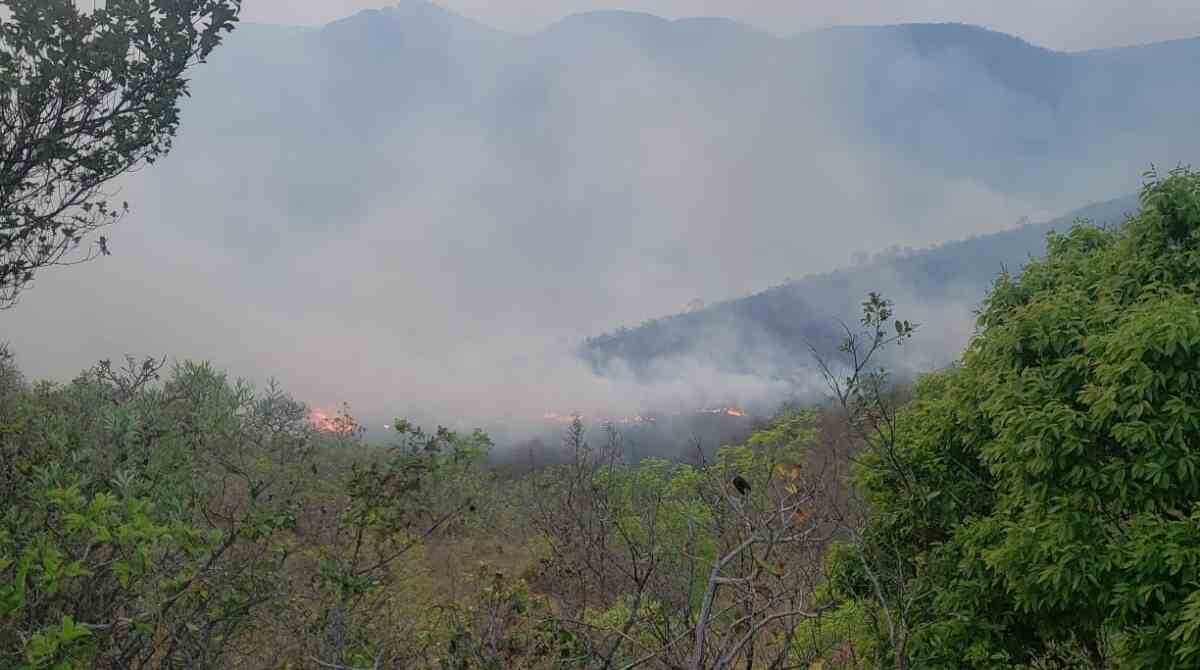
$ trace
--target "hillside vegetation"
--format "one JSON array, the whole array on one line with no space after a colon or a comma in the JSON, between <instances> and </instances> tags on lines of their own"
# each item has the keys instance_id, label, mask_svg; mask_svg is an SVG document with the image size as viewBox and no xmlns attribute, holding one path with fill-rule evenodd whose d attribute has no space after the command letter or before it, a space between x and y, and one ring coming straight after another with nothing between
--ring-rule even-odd
<instances>
[{"instance_id":1,"label":"hillside vegetation","mask_svg":"<svg viewBox=\"0 0 1200 670\"><path fill-rule=\"evenodd\" d=\"M102 363L67 384L27 383L6 357L0 380L0 664L23 668L989 668L1193 668L1200 657L1200 452L1200 309L1200 174L1178 171L1146 184L1139 214L1116 229L1083 226L1050 237L1045 257L997 280L979 316L979 331L957 364L902 389L877 369L877 355L922 337L888 300L871 293L836 357L822 360L831 396L817 408L784 411L745 442L694 461L624 460L619 429L587 435L578 420L565 431L560 464L494 472L483 465L492 443L484 433L426 432L397 418L390 447L365 446L353 418L343 413L313 426L306 408L273 386L256 391L202 364Z\"/></svg>"},{"instance_id":2,"label":"hillside vegetation","mask_svg":"<svg viewBox=\"0 0 1200 670\"><path fill-rule=\"evenodd\" d=\"M0 342L0 670L868 670L1183 670L1200 667L1200 173L1184 168L1146 175L1140 197L1091 210L1111 225L1078 225L1059 233L1033 226L912 255L903 253L589 344L598 369L623 356L644 377L663 356L722 355L705 336L733 346L720 365L769 377L759 366L797 360L803 339L821 397L782 406L767 420L725 404L588 427L577 413L565 421L559 446L500 444L483 430L452 430L394 417L379 445L349 411L315 411L272 380L257 386L204 362L153 358L98 361L68 381L30 380ZM1112 176L1061 169L1074 143L1105 139L1071 161L1126 156L1130 130L1143 142L1192 142L1196 42L1063 55L965 26L904 26L775 38L721 20L676 21L612 12L576 16L529 38L513 38L415 0L312 31L259 27L241 48L262 49L260 60L221 45L242 11L238 0L0 0L0 313L6 325L30 322L44 356L59 338L86 347L108 325L133 340L158 327L181 343L230 337L251 367L264 364L248 343L254 326L310 367L353 375L375 400L421 411L448 390L468 427L484 405L539 391L564 403L577 391L524 356L497 379L485 379L490 340L510 337L528 351L546 325L508 299L513 285L467 281L446 260L507 280L519 274L550 294L556 324L579 302L561 277L601 286L646 260L630 254L611 276L596 245L632 236L657 210L630 193L658 193L678 166L704 167L670 152L669 170L638 175L612 138L640 147L642 136L618 122L577 155L572 141L525 144L547 125L605 119L622 110L644 131L646 108L679 96L713 114L696 138L726 127L761 82L801 96L769 111L785 120L814 89L864 115L833 118L874 127L873 143L900 146L945 132L924 170L965 170L994 193L1042 193ZM186 231L199 237L237 231L227 251L196 258L203 246L136 237L161 273L130 272L137 289L114 292L138 317L91 298L114 287L44 282L47 272L112 254L106 233L131 207L114 196L147 166L169 158L184 116L205 108L219 139L174 167L222 177L154 192L163 211L219 223ZM336 234L365 246L337 246L328 217L361 215L379 182L352 178L398 164L386 177L457 213L449 222L425 212L399 236ZM450 133L456 130L513 130L501 160L446 188L473 160L403 164L405 141L423 145L423 158L496 133ZM755 176L773 175L793 214L798 175L771 164L825 131L756 136ZM289 321L247 292L262 283L336 322L322 350L305 351L297 340L330 321ZM679 228L732 246L718 173L692 173L713 200L684 198L704 224ZM947 309L982 298L965 351L907 302ZM757 234L717 263L722 272L767 248L785 260L821 226L773 238ZM792 79L794 55L848 55L864 77ZM1006 147L983 161L952 139L966 119L1016 119L1024 124L971 136ZM851 174L845 206L867 200L862 180L921 201L905 173ZM698 432L687 448L656 458L633 439L658 439L678 425ZM208 71L228 76L225 99L188 77L214 53L229 59ZM271 262L319 275L323 294L306 294ZM398 118L438 137L376 141ZM921 375L890 363L933 350L943 364ZM20 311L48 287L78 307ZM257 219L256 197L308 219ZM382 326L384 317L426 337L424 350ZM85 328L51 328L38 318L83 314ZM370 281L408 276L408 291L372 291ZM856 212L839 212L825 226L850 236ZM897 117L855 97L871 91L892 100ZM1088 75L1104 70L1130 91L1103 90ZM992 200L969 184L963 212ZM338 160L313 160L299 133ZM177 293L168 286L190 271L203 278ZM484 326L456 346L454 324ZM653 273L623 284L633 294L657 281ZM223 282L238 300L206 302ZM310 257L294 251L314 240L331 243ZM824 157L869 157L833 144ZM327 136L319 132L331 113L347 115ZM519 194L521 181L562 197ZM386 357L367 350L372 333L386 343ZM611 209L589 210L593 188ZM492 320L513 311L521 329ZM378 86L391 73L412 86ZM359 104L368 87L384 105ZM758 223L762 210L731 208ZM840 180L811 165L807 177ZM460 106L483 114L439 115Z\"/></svg>"},{"instance_id":3,"label":"hillside vegetation","mask_svg":"<svg viewBox=\"0 0 1200 670\"><path fill-rule=\"evenodd\" d=\"M928 318L927 331L942 328L980 304L999 271L1018 271L1027 261L1045 254L1047 234L1066 231L1080 223L1101 227L1118 225L1139 209L1137 198L1131 196L1089 206L1048 222L1022 225L1002 232L946 243L927 249L888 249L856 266L790 281L746 297L730 300L700 310L665 317L587 339L580 352L599 374L629 370L646 379L675 373L678 366L699 361L728 372L769 376L786 376L805 366L812 346L832 349L840 339L837 320L852 320L860 297L878 287L887 287L888 295L909 310L920 309ZM929 334L932 341L915 345L929 353L921 358L939 367L951 363L953 352L966 341ZM912 364L914 356L893 361L896 365Z\"/></svg>"}]
</instances>

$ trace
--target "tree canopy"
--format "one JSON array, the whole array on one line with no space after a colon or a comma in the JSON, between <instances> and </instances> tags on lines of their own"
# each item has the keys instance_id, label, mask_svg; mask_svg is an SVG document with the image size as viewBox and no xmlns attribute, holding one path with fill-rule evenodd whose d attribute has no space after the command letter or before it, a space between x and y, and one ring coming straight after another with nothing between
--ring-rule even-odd
<instances>
[{"instance_id":1,"label":"tree canopy","mask_svg":"<svg viewBox=\"0 0 1200 670\"><path fill-rule=\"evenodd\" d=\"M1152 174L1141 195L1143 211L1118 228L1077 227L1067 235L1050 235L1047 257L1029 264L1019 276L1002 275L980 311L978 332L957 367L922 380L913 403L898 416L893 462L868 449L856 474L870 510L862 542L841 556L840 583L846 593L869 592L868 576L884 574L910 596L911 667L936 668L1093 667L1194 668L1200 660L1200 361L1200 174L1181 168L1162 178ZM896 599L880 598L877 607L895 607Z\"/></svg>"},{"instance_id":2,"label":"tree canopy","mask_svg":"<svg viewBox=\"0 0 1200 670\"><path fill-rule=\"evenodd\" d=\"M95 231L118 220L129 204L115 201L105 187L116 177L163 157L169 150L180 121L179 100L188 93L187 69L205 59L235 25L242 0L110 0L86 12L73 0L0 0L0 308L10 306L39 270L51 265L80 262L109 252L106 237L90 238Z\"/></svg>"}]
</instances>

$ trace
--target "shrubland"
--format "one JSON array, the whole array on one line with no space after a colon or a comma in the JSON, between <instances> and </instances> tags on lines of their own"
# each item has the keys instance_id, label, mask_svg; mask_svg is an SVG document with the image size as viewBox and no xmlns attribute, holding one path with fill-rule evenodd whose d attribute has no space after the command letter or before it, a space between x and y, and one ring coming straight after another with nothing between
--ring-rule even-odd
<instances>
[{"instance_id":1,"label":"shrubland","mask_svg":"<svg viewBox=\"0 0 1200 670\"><path fill-rule=\"evenodd\" d=\"M901 388L872 364L878 351L915 335L884 298L869 296L860 328L848 328L839 357L821 361L831 401L817 408L784 410L742 443L689 459L628 461L616 427L589 435L579 420L568 427L557 462L521 472L487 467L493 444L484 433L427 432L398 418L392 445L368 445L348 413L313 426L307 408L272 384L258 391L203 364L128 359L123 365L104 361L66 384L27 382L7 355L0 370L0 575L1 655L11 667L523 667L632 668L831 667L1130 668L1193 667L1200 652L1200 545L1196 461L1200 243L1200 176L1181 170L1147 182L1142 213L1116 229L1081 228L1049 240L1049 253L1016 276L1001 276L980 312L978 333L958 364Z\"/></svg>"},{"instance_id":2,"label":"shrubland","mask_svg":"<svg viewBox=\"0 0 1200 670\"><path fill-rule=\"evenodd\" d=\"M723 449L714 462L622 461L615 429L593 447L578 421L567 431L565 463L505 477L484 467L491 443L486 435L424 430L397 419L393 445L366 445L352 417L344 414L316 428L305 407L272 385L258 392L206 365L130 359L123 367L104 362L67 384L26 383L6 358L0 460L4 516L0 532L0 618L6 631L0 651L7 667L619 667L669 664L725 668L747 654L786 660L805 644L793 635L798 622L821 616L809 595L820 579L819 548L830 532L806 509L822 495L800 465L812 436L811 413L788 414L744 445ZM732 483L735 472L747 489L740 492Z\"/></svg>"},{"instance_id":3,"label":"shrubland","mask_svg":"<svg viewBox=\"0 0 1200 670\"><path fill-rule=\"evenodd\" d=\"M1189 668L1200 658L1200 479L1197 475L1200 371L1200 175L1182 169L1147 181L1141 214L1117 228L1081 227L1050 239L1048 255L1014 276L1001 276L979 314L979 330L958 364L897 385L872 362L877 352L921 335L884 297L869 295L859 327L849 327L838 357L820 360L830 401L810 408L784 408L743 442L689 458L629 460L617 427L589 431L578 419L567 428L557 459L525 470L490 467L488 455L499 448L485 434L423 429L397 418L389 445L368 444L348 411L314 426L308 408L272 384L257 390L204 364L150 359L102 362L68 383L28 382L6 353L0 369L0 653L5 668L186 668Z\"/></svg>"},{"instance_id":4,"label":"shrubland","mask_svg":"<svg viewBox=\"0 0 1200 670\"><path fill-rule=\"evenodd\" d=\"M697 670L810 668L1162 669L1200 668L1200 174L1180 169L1146 179L1139 214L1115 228L1080 227L1050 239L1045 257L998 279L978 315L978 330L957 364L902 384L879 367L880 353L921 335L881 294L871 293L835 356L814 348L830 397L815 407L784 407L743 442L672 458L631 458L617 426L589 432L578 418L567 428L559 451L535 468L494 467L490 456L505 449L482 432L463 433L394 420L389 444L369 444L349 410L315 424L307 407L273 383L257 389L205 363L150 358L100 362L67 383L26 380L9 351L0 347L0 667L27 670L213 668L668 669ZM112 0L88 13L69 0L0 0L0 111L6 151L0 167L0 308L10 306L42 269L109 253L106 238L90 236L122 216L102 187L166 154L178 125L178 100L188 92L185 71L205 58L237 20L238 0Z\"/></svg>"}]
</instances>

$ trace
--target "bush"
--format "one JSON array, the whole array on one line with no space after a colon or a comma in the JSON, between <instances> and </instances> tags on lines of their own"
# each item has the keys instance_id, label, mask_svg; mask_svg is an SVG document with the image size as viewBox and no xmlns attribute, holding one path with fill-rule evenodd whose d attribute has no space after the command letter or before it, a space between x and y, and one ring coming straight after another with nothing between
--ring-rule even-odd
<instances>
[{"instance_id":1,"label":"bush","mask_svg":"<svg viewBox=\"0 0 1200 670\"><path fill-rule=\"evenodd\" d=\"M1152 176L1142 194L1143 212L1115 230L1078 227L1066 236L1050 236L1048 254L1018 275L999 278L979 317L980 329L957 367L925 381L900 419L895 445L900 467L867 458L857 476L872 513L852 560L880 561L888 554L899 557L888 575L914 596L911 656L916 668L1052 667L1191 668L1200 662L1200 524L1200 226L1200 175L1181 168L1162 179Z\"/></svg>"}]
</instances>

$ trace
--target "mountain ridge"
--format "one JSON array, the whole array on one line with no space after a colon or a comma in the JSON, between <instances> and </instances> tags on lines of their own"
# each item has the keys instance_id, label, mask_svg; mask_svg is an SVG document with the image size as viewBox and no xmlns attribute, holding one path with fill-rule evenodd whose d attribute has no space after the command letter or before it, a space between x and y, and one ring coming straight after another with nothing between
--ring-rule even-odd
<instances>
[{"instance_id":1,"label":"mountain ridge","mask_svg":"<svg viewBox=\"0 0 1200 670\"><path fill-rule=\"evenodd\" d=\"M544 333L568 343L702 297L740 295L787 277L836 270L834 259L896 245L920 247L995 230L998 224L1133 190L1146 166L1180 163L1200 153L1193 110L1200 107L1200 40L1098 56L1049 51L995 31L955 23L831 29L783 39L724 19L665 19L629 14L584 14L533 36L501 34L427 4L360 14L327 30L237 30L196 76L174 154L147 177L170 206L161 213L187 236L251 263L269 294L258 299L306 309L311 300L347 322L379 323L381 331L409 332L366 303L344 300L332 287L352 284L308 271L296 258L317 262L324 247L354 251L354 281L374 287L360 292L415 301L476 339L494 331ZM764 351L730 366L771 371L799 338L710 324L705 353ZM806 301L753 300L733 316L774 323L843 314L854 300L824 310L813 295ZM448 286L461 319L414 287ZM487 315L503 302L520 306L521 327ZM644 352L619 350L635 360L662 360L651 337ZM292 297L297 275L309 282L304 301ZM671 37L645 39L642 28Z\"/></svg>"},{"instance_id":2,"label":"mountain ridge","mask_svg":"<svg viewBox=\"0 0 1200 670\"><path fill-rule=\"evenodd\" d=\"M1142 43L1070 50L1054 49L1013 34L985 26L958 21L913 21L877 24L840 24L782 33L777 33L741 20L706 14L691 15L668 18L647 11L614 9L585 10L567 14L534 31L517 33L495 27L483 21L428 0L397 0L377 8L364 8L321 25L305 27L317 29L356 17L384 16L405 13L412 15L438 15L472 23L479 27L514 37L530 37L571 23L599 20L611 24L623 19L662 25L714 22L737 27L743 31L781 40L789 40L817 34L842 31L861 32L895 32L916 31L926 27L957 27L1008 38L1037 49L1063 55L1084 55L1102 52L1129 50L1200 39L1200 37L1186 37ZM285 25L259 21L242 25Z\"/></svg>"},{"instance_id":3,"label":"mountain ridge","mask_svg":"<svg viewBox=\"0 0 1200 670\"><path fill-rule=\"evenodd\" d=\"M1138 197L1130 195L1087 205L1050 221L1031 223L987 235L949 241L930 248L902 253L881 253L869 263L809 275L739 298L727 299L698 310L656 318L630 329L625 327L587 339L580 347L580 354L598 374L607 375L617 368L651 380L674 360L698 359L725 372L776 377L785 375L794 361L806 358L813 346L830 353L842 335L837 323L854 323L858 306L870 290L894 299L901 311L945 306L970 307L980 304L993 280L1003 271L1015 272L1029 259L1041 255L1047 233L1064 233L1077 224L1104 226L1119 223L1139 209ZM927 354L922 359L935 366L950 363ZM960 347L944 349L940 340L932 348L955 351ZM749 351L773 353L745 357Z\"/></svg>"}]
</instances>

